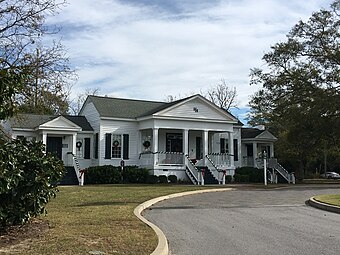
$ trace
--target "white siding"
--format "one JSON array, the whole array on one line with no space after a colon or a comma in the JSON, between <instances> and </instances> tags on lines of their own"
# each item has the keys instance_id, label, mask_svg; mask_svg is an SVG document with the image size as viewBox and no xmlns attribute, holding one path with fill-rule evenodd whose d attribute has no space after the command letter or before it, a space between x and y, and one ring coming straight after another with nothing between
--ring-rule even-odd
<instances>
[{"instance_id":1,"label":"white siding","mask_svg":"<svg viewBox=\"0 0 340 255\"><path fill-rule=\"evenodd\" d=\"M97 110L92 102L88 103L87 103L83 109L80 115L85 116L88 121L94 130L95 133L99 132L100 128L100 118L99 114Z\"/></svg>"},{"instance_id":2,"label":"white siding","mask_svg":"<svg viewBox=\"0 0 340 255\"><path fill-rule=\"evenodd\" d=\"M111 164L119 167L121 159L105 159L105 134L108 133L121 134L121 135L125 134L129 134L129 160L125 160L125 165L137 165L139 160L138 147L137 147L140 142L138 138L138 131L136 122L125 121L105 120L101 120L100 137L100 144L99 165L106 165Z\"/></svg>"},{"instance_id":3,"label":"white siding","mask_svg":"<svg viewBox=\"0 0 340 255\"><path fill-rule=\"evenodd\" d=\"M227 120L231 120L233 119L227 117L226 114L224 114L215 109L209 105L205 102L199 99L195 99L185 103L167 111L162 112L159 116L167 116L172 117L189 118L206 119L213 120L211 119L217 120L221 120L225 121Z\"/></svg>"}]
</instances>

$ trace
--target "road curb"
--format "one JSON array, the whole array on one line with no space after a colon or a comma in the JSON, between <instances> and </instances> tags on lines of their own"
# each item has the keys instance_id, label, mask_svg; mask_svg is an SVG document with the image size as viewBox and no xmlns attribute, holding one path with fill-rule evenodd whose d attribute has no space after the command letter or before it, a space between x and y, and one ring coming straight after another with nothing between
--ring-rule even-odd
<instances>
[{"instance_id":1,"label":"road curb","mask_svg":"<svg viewBox=\"0 0 340 255\"><path fill-rule=\"evenodd\" d=\"M316 208L331 212L340 214L340 207L320 202L316 200L315 201L315 197L311 197L308 201L309 205L310 205Z\"/></svg>"},{"instance_id":2,"label":"road curb","mask_svg":"<svg viewBox=\"0 0 340 255\"><path fill-rule=\"evenodd\" d=\"M158 244L156 248L151 254L152 255L168 255L169 253L168 244L167 239L162 230L142 216L141 214L144 210L161 201L162 201L173 198L197 194L212 192L216 192L229 191L234 189L232 188L220 188L216 189L208 189L193 191L184 192L171 194L169 195L163 196L149 200L137 206L134 210L134 214L143 222L152 228L156 234L158 238Z\"/></svg>"}]
</instances>

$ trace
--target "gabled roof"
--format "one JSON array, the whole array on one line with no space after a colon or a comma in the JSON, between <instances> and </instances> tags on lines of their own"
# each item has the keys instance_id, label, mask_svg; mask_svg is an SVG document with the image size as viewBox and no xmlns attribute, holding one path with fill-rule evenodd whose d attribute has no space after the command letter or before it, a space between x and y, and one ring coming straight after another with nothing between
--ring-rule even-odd
<instances>
[{"instance_id":1,"label":"gabled roof","mask_svg":"<svg viewBox=\"0 0 340 255\"><path fill-rule=\"evenodd\" d=\"M134 119L142 117L150 116L157 113L167 109L171 107L181 103L181 102L189 100L194 97L203 97L199 95L194 95L189 97L178 100L171 102L162 102L141 100L131 99L127 99L107 97L97 96L88 96L84 105L89 102L93 103L99 114L102 117L121 118ZM231 117L236 119L232 114L227 111L225 112L231 116ZM237 123L242 125L242 123ZM209 100L210 105L211 104Z\"/></svg>"},{"instance_id":2,"label":"gabled roof","mask_svg":"<svg viewBox=\"0 0 340 255\"><path fill-rule=\"evenodd\" d=\"M268 131L266 130L261 130L257 128L241 128L241 136L242 140L261 140L276 141L277 139L275 136Z\"/></svg>"},{"instance_id":3,"label":"gabled roof","mask_svg":"<svg viewBox=\"0 0 340 255\"><path fill-rule=\"evenodd\" d=\"M12 128L30 129L34 129L60 116L60 115L48 115L28 114L18 114L18 115L10 119L10 124ZM84 116L79 116L61 115L64 117L78 126L82 128L82 131L93 131L93 129L87 120Z\"/></svg>"}]
</instances>

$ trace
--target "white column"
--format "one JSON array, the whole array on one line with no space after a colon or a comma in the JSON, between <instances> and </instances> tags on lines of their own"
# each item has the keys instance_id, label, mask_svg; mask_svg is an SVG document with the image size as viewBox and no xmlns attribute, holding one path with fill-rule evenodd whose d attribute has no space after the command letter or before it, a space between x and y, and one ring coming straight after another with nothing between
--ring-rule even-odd
<instances>
[{"instance_id":1,"label":"white column","mask_svg":"<svg viewBox=\"0 0 340 255\"><path fill-rule=\"evenodd\" d=\"M254 167L257 167L257 164L256 159L258 155L256 154L258 154L257 149L257 143L255 142L253 142L253 163Z\"/></svg>"},{"instance_id":2,"label":"white column","mask_svg":"<svg viewBox=\"0 0 340 255\"><path fill-rule=\"evenodd\" d=\"M153 141L152 139L153 143L152 150L154 152L158 152L158 137L159 129L157 128L153 128ZM154 166L157 165L158 161L158 154L154 154Z\"/></svg>"},{"instance_id":3,"label":"white column","mask_svg":"<svg viewBox=\"0 0 340 255\"><path fill-rule=\"evenodd\" d=\"M44 151L46 154L47 150L47 133L44 131L43 130L42 137L42 141L45 146L45 151Z\"/></svg>"},{"instance_id":4,"label":"white column","mask_svg":"<svg viewBox=\"0 0 340 255\"><path fill-rule=\"evenodd\" d=\"M234 155L234 147L233 132L228 132L228 149L229 155ZM234 156L229 156L230 162L230 166L233 167L234 167Z\"/></svg>"},{"instance_id":5,"label":"white column","mask_svg":"<svg viewBox=\"0 0 340 255\"><path fill-rule=\"evenodd\" d=\"M76 142L77 134L73 134L72 139L72 152L75 156L76 154Z\"/></svg>"},{"instance_id":6,"label":"white column","mask_svg":"<svg viewBox=\"0 0 340 255\"><path fill-rule=\"evenodd\" d=\"M268 155L272 158L274 158L274 145L272 142L270 145L270 155Z\"/></svg>"},{"instance_id":7,"label":"white column","mask_svg":"<svg viewBox=\"0 0 340 255\"><path fill-rule=\"evenodd\" d=\"M184 155L188 155L189 153L189 131L188 129L184 129L183 132L183 151Z\"/></svg>"},{"instance_id":8,"label":"white column","mask_svg":"<svg viewBox=\"0 0 340 255\"><path fill-rule=\"evenodd\" d=\"M208 143L209 143L208 139L209 141L208 136L208 130L204 130L203 133L203 151L204 163L206 159L205 156L208 155Z\"/></svg>"},{"instance_id":9,"label":"white column","mask_svg":"<svg viewBox=\"0 0 340 255\"><path fill-rule=\"evenodd\" d=\"M138 155L143 151L141 137L141 132L139 129L137 132L137 153Z\"/></svg>"}]
</instances>

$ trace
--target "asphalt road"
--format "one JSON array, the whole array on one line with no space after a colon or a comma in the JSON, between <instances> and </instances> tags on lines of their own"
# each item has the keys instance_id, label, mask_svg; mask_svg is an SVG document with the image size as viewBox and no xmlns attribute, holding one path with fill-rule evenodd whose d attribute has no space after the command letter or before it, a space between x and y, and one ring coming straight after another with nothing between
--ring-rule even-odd
<instances>
[{"instance_id":1,"label":"asphalt road","mask_svg":"<svg viewBox=\"0 0 340 255\"><path fill-rule=\"evenodd\" d=\"M209 255L232 254L271 255L276 254L317 255L340 254L340 215L320 210L306 205L305 202L312 196L320 194L340 194L340 186L334 186L330 188L313 186L313 187L295 187L286 189L274 190L236 190L224 192L202 194L182 197L160 202L144 212L146 218L160 227L168 239L171 255L187 255L196 254Z\"/></svg>"}]
</instances>

